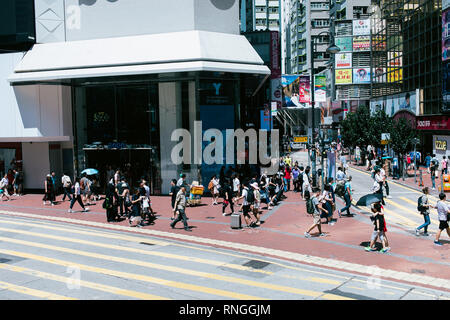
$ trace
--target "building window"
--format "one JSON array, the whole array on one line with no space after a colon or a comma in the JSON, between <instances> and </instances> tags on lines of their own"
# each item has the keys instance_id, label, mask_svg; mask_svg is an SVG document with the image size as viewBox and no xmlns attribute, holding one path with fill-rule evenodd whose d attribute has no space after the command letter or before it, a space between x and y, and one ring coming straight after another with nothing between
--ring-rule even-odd
<instances>
[{"instance_id":1,"label":"building window","mask_svg":"<svg viewBox=\"0 0 450 320\"><path fill-rule=\"evenodd\" d=\"M329 20L327 19L316 19L312 20L312 26L315 28L326 27L330 26Z\"/></svg>"}]
</instances>

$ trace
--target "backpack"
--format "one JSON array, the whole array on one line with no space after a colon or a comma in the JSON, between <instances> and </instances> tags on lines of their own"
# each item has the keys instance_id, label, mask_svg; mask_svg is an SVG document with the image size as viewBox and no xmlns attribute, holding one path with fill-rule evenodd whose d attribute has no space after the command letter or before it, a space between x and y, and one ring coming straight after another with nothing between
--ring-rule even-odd
<instances>
[{"instance_id":1,"label":"backpack","mask_svg":"<svg viewBox=\"0 0 450 320\"><path fill-rule=\"evenodd\" d=\"M210 191L214 189L214 185L212 180L211 180L208 185L208 190L210 190Z\"/></svg>"},{"instance_id":2,"label":"backpack","mask_svg":"<svg viewBox=\"0 0 450 320\"><path fill-rule=\"evenodd\" d=\"M108 209L112 208L113 204L112 206L112 200L110 198L106 198L103 203L102 207L104 208L102 209Z\"/></svg>"},{"instance_id":3,"label":"backpack","mask_svg":"<svg viewBox=\"0 0 450 320\"><path fill-rule=\"evenodd\" d=\"M248 204L250 204L254 203L255 199L254 190L250 188L247 192L246 200Z\"/></svg>"},{"instance_id":4,"label":"backpack","mask_svg":"<svg viewBox=\"0 0 450 320\"><path fill-rule=\"evenodd\" d=\"M307 213L310 214L314 214L315 210L314 205L312 199L313 198L311 198L307 200L306 205Z\"/></svg>"},{"instance_id":5,"label":"backpack","mask_svg":"<svg viewBox=\"0 0 450 320\"><path fill-rule=\"evenodd\" d=\"M420 196L417 201L418 201L417 208L418 211L421 212L425 211L425 208L422 204L422 196Z\"/></svg>"},{"instance_id":6,"label":"backpack","mask_svg":"<svg viewBox=\"0 0 450 320\"><path fill-rule=\"evenodd\" d=\"M342 197L344 196L346 190L345 189L345 185L343 184L337 184L335 189L334 193L339 196Z\"/></svg>"}]
</instances>

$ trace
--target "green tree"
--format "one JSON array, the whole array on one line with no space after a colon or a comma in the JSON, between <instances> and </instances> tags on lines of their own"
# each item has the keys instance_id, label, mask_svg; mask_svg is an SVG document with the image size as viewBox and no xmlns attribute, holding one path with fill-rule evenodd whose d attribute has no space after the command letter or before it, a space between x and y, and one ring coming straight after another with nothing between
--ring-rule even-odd
<instances>
[{"instance_id":1,"label":"green tree","mask_svg":"<svg viewBox=\"0 0 450 320\"><path fill-rule=\"evenodd\" d=\"M370 144L377 148L381 148L385 147L381 144L381 135L384 133L390 133L392 130L393 123L391 118L386 114L384 110L379 110L370 117L370 123L367 129L369 132L370 140Z\"/></svg>"},{"instance_id":2,"label":"green tree","mask_svg":"<svg viewBox=\"0 0 450 320\"><path fill-rule=\"evenodd\" d=\"M400 169L403 170L404 165L404 159L406 154L413 149L413 145L412 140L417 137L417 131L413 127L410 121L409 121L404 118L397 119L399 120L394 120L390 132L390 139L391 137L390 146L399 157L399 161Z\"/></svg>"}]
</instances>

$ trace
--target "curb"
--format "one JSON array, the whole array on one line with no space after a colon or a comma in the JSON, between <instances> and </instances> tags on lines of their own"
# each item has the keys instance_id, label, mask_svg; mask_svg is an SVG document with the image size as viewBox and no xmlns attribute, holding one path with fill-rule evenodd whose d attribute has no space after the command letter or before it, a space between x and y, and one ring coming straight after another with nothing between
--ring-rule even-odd
<instances>
[{"instance_id":1,"label":"curb","mask_svg":"<svg viewBox=\"0 0 450 320\"><path fill-rule=\"evenodd\" d=\"M206 245L218 246L230 249L241 250L258 254L266 255L270 255L277 258L288 259L296 262L303 263L341 270L345 272L355 272L369 276L373 276L372 266L351 263L339 260L331 259L285 251L226 241L173 233L162 231L143 229L133 230L133 233L176 239L177 240L190 241ZM387 278L398 281L420 284L447 290L450 288L450 280L432 277L428 276L412 275L408 273L387 269L378 268L379 273L383 278ZM130 229L124 226L112 225L96 222L67 218L6 211L1 210L0 214L14 216L63 222L94 227L98 227L122 231L130 232Z\"/></svg>"}]
</instances>

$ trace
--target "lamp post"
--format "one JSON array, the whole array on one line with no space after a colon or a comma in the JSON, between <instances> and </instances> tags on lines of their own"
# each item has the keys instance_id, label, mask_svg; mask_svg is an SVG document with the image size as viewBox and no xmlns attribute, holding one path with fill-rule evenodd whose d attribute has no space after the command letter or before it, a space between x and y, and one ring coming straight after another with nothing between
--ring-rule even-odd
<instances>
[{"instance_id":1,"label":"lamp post","mask_svg":"<svg viewBox=\"0 0 450 320\"><path fill-rule=\"evenodd\" d=\"M312 152L311 158L312 164L312 169L313 185L317 185L316 178L316 160L315 137L315 84L314 77L315 79L314 61L315 45L313 36L311 34L310 49L310 53L311 75L311 98L312 118L311 116L312 122L312 136L311 143L313 147ZM327 53L334 54L338 53L340 50L340 48L334 44L334 38L332 43L326 50ZM324 31L315 36L317 37L324 34L327 34L331 36L330 32ZM322 176L324 173L322 167ZM312 25L311 28L312 31Z\"/></svg>"}]
</instances>

